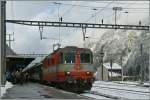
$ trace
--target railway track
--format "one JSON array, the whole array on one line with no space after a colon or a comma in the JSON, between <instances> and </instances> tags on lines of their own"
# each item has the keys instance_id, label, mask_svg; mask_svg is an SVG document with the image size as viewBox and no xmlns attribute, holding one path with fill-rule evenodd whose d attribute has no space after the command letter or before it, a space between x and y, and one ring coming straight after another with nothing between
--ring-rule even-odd
<instances>
[{"instance_id":1,"label":"railway track","mask_svg":"<svg viewBox=\"0 0 150 100\"><path fill-rule=\"evenodd\" d=\"M149 93L149 89L148 91L147 87L145 87L137 85L133 84L135 85L131 84L133 85L129 84L125 84L121 83L123 84L117 83L113 84L107 83L101 83L99 84L94 84L93 87L106 88L113 89L122 90L135 92L144 93Z\"/></svg>"},{"instance_id":2,"label":"railway track","mask_svg":"<svg viewBox=\"0 0 150 100\"><path fill-rule=\"evenodd\" d=\"M85 96L89 98L98 99L120 99L117 97L111 96L99 93L92 91L93 92L89 91L87 92L85 92L79 95L84 96Z\"/></svg>"},{"instance_id":3,"label":"railway track","mask_svg":"<svg viewBox=\"0 0 150 100\"><path fill-rule=\"evenodd\" d=\"M102 93L95 91L90 91L86 92L82 94L79 94L85 96L92 98L99 99L125 99L125 100L130 98L127 97L121 97L118 92L118 95L111 95L110 93L106 94L108 93ZM138 91L139 92L135 91L128 91L130 90L124 92L128 93L127 92L131 94L135 94L145 96L149 96L149 93L146 94L142 92L142 93ZM113 88L105 88L105 91L107 89L109 91L113 91L111 89ZM115 91L120 91L120 89L115 89ZM103 90L104 90L104 88L100 88Z\"/></svg>"},{"instance_id":4,"label":"railway track","mask_svg":"<svg viewBox=\"0 0 150 100\"><path fill-rule=\"evenodd\" d=\"M146 91L141 89L141 91L137 89L136 91L136 88L140 88L137 86L117 84L103 83L101 84L93 84L93 86L91 90L92 91L86 91L83 93L77 94L80 96L84 96L88 98L101 99L126 99L124 100L129 99L135 99L130 97L133 96L135 97L138 96L140 97L140 99L144 97L144 99L149 97L149 91ZM145 87L139 87L141 88L147 89ZM121 88L116 88L119 87ZM125 96L122 96L123 95Z\"/></svg>"},{"instance_id":5,"label":"railway track","mask_svg":"<svg viewBox=\"0 0 150 100\"><path fill-rule=\"evenodd\" d=\"M149 99L149 89L146 87L138 86L134 84L130 85L132 84L121 84L117 83L115 84L111 82L99 82L101 83L97 83L93 84L93 86L91 90L92 91L87 91L84 93L80 95L84 95L90 98L94 98L98 99L96 98L105 99L126 99L124 100L129 99Z\"/></svg>"},{"instance_id":6,"label":"railway track","mask_svg":"<svg viewBox=\"0 0 150 100\"><path fill-rule=\"evenodd\" d=\"M111 89L124 91L128 92L132 92L132 93L134 92L138 94L142 93L141 94L143 93L146 94L144 93L149 94L149 92L147 92L139 91L126 89L121 89L109 87L106 87L102 86L104 87L97 86L93 86L99 88Z\"/></svg>"}]
</instances>

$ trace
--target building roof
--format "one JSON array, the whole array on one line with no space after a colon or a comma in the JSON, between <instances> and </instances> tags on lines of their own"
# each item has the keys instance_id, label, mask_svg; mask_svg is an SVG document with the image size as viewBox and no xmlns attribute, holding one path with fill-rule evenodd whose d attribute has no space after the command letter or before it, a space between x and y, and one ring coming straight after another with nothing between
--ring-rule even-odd
<instances>
[{"instance_id":1,"label":"building roof","mask_svg":"<svg viewBox=\"0 0 150 100\"><path fill-rule=\"evenodd\" d=\"M112 72L112 77L122 76L121 75L121 74L114 72ZM108 71L108 75L111 76L111 71Z\"/></svg>"},{"instance_id":2,"label":"building roof","mask_svg":"<svg viewBox=\"0 0 150 100\"><path fill-rule=\"evenodd\" d=\"M112 69L121 69L121 66L119 64L115 63L112 64ZM110 63L104 63L103 66L108 69L111 69Z\"/></svg>"},{"instance_id":3,"label":"building roof","mask_svg":"<svg viewBox=\"0 0 150 100\"><path fill-rule=\"evenodd\" d=\"M6 43L6 55L16 55L16 54Z\"/></svg>"}]
</instances>

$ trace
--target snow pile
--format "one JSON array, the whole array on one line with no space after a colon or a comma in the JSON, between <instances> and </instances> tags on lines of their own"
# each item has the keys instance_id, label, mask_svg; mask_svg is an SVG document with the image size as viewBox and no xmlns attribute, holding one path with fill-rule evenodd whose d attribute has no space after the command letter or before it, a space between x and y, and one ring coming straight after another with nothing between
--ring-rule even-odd
<instances>
[{"instance_id":1,"label":"snow pile","mask_svg":"<svg viewBox=\"0 0 150 100\"><path fill-rule=\"evenodd\" d=\"M13 83L12 85L11 83L7 81L4 87L1 86L1 97L3 97L3 96L6 92L6 90L13 87Z\"/></svg>"}]
</instances>

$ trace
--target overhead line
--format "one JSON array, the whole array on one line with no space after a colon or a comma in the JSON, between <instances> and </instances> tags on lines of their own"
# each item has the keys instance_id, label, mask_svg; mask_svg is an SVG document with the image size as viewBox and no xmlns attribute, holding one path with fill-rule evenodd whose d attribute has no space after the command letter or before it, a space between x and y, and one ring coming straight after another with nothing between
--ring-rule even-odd
<instances>
[{"instance_id":1,"label":"overhead line","mask_svg":"<svg viewBox=\"0 0 150 100\"><path fill-rule=\"evenodd\" d=\"M102 8L104 7L94 6L82 5L77 4L79 5L75 4L71 4L61 3L62 5L66 5L77 6L82 7L95 8Z\"/></svg>"},{"instance_id":2,"label":"overhead line","mask_svg":"<svg viewBox=\"0 0 150 100\"><path fill-rule=\"evenodd\" d=\"M97 1L89 1L89 2L95 2L95 3L107 3L112 1L107 1L107 2L97 2ZM127 2L119 2L119 4L132 4ZM137 3L137 4L148 4L148 2L147 3L143 3L143 2ZM86 1L87 2L87 1ZM133 2L132 2L133 3Z\"/></svg>"},{"instance_id":3,"label":"overhead line","mask_svg":"<svg viewBox=\"0 0 150 100\"><path fill-rule=\"evenodd\" d=\"M71 4L63 3L59 3L62 5L68 5L81 7L92 8L105 8L106 10L105 6L102 7L98 6L93 6L87 5L83 5L79 4L81 5L77 4L79 5L75 4ZM148 8L132 8L135 9L150 9ZM122 8L125 9L133 9L131 8ZM107 9L112 9L112 7L108 8ZM110 1L108 4L111 3ZM113 0L112 2L114 2Z\"/></svg>"},{"instance_id":4,"label":"overhead line","mask_svg":"<svg viewBox=\"0 0 150 100\"><path fill-rule=\"evenodd\" d=\"M115 1L111 1L113 2L108 3L104 8L97 12L96 11L95 15L92 16L85 21L86 22L87 22L92 18L96 16L96 15L104 10L105 10L105 8L106 8Z\"/></svg>"},{"instance_id":5,"label":"overhead line","mask_svg":"<svg viewBox=\"0 0 150 100\"><path fill-rule=\"evenodd\" d=\"M69 9L65 11L62 15L63 16L67 13L71 11L71 10L74 6L73 4Z\"/></svg>"}]
</instances>

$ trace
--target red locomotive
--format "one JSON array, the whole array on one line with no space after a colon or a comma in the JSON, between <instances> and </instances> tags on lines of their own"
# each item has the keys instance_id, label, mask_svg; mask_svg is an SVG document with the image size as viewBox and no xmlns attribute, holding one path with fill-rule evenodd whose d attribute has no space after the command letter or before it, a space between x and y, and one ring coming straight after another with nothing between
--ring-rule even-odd
<instances>
[{"instance_id":1,"label":"red locomotive","mask_svg":"<svg viewBox=\"0 0 150 100\"><path fill-rule=\"evenodd\" d=\"M80 48L73 46L68 46L64 48L60 48L56 50L52 53L45 57L41 62L42 63L36 63L31 66L33 67L28 67L23 71L27 71L31 74L31 78L35 80L39 80L43 82L48 82L56 86L56 85L64 89L67 89L71 91L76 92L80 91L88 90L92 87L92 83L94 80L93 73L94 75L94 69L92 65L93 63L93 56L91 50L86 48Z\"/></svg>"}]
</instances>

